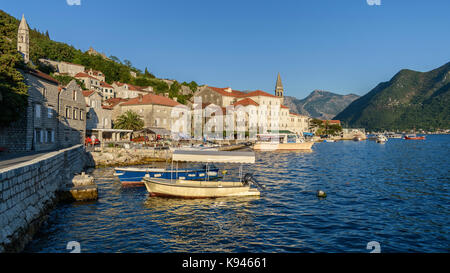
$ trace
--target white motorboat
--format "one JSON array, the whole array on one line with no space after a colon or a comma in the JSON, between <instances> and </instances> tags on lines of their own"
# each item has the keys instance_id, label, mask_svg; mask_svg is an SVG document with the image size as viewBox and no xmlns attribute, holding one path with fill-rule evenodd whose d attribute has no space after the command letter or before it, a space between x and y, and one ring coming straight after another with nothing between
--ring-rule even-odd
<instances>
[{"instance_id":1,"label":"white motorboat","mask_svg":"<svg viewBox=\"0 0 450 273\"><path fill-rule=\"evenodd\" d=\"M304 150L311 151L314 144L314 141L305 141L305 139L298 136L298 135L291 133L270 133L266 134L256 134L257 140L253 147L254 150Z\"/></svg>"},{"instance_id":2,"label":"white motorboat","mask_svg":"<svg viewBox=\"0 0 450 273\"><path fill-rule=\"evenodd\" d=\"M233 181L227 181L223 178L221 178L211 181L207 175L204 179L195 180L177 179L165 179L146 176L142 179L150 196L174 197L183 198L212 198L221 197L244 196L260 196L260 191L256 188L251 187L256 185L259 189L263 188L253 177L250 173L243 175L242 166L243 163L251 164L255 162L255 154L252 152L235 152L213 151L191 151L175 150L172 156L172 162L199 162L206 163L206 171L208 171L208 164L213 163L240 163L239 178Z\"/></svg>"},{"instance_id":3,"label":"white motorboat","mask_svg":"<svg viewBox=\"0 0 450 273\"><path fill-rule=\"evenodd\" d=\"M386 136L382 135L378 135L376 139L376 142L379 143L384 143L388 141L388 138Z\"/></svg>"}]
</instances>

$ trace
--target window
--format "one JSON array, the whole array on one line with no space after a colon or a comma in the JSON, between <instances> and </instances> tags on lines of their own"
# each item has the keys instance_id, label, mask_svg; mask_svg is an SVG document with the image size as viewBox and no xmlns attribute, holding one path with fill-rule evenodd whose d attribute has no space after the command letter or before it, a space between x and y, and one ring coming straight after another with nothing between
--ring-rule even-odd
<instances>
[{"instance_id":1,"label":"window","mask_svg":"<svg viewBox=\"0 0 450 273\"><path fill-rule=\"evenodd\" d=\"M65 112L65 116L67 119L71 119L70 118L71 107L66 106Z\"/></svg>"},{"instance_id":2,"label":"window","mask_svg":"<svg viewBox=\"0 0 450 273\"><path fill-rule=\"evenodd\" d=\"M72 97L74 101L77 99L76 92L76 90L73 90L72 93Z\"/></svg>"},{"instance_id":3,"label":"window","mask_svg":"<svg viewBox=\"0 0 450 273\"><path fill-rule=\"evenodd\" d=\"M40 118L41 116L41 106L40 104L36 104L35 107L35 114L36 118Z\"/></svg>"},{"instance_id":4,"label":"window","mask_svg":"<svg viewBox=\"0 0 450 273\"><path fill-rule=\"evenodd\" d=\"M36 128L35 130L35 134L33 135L35 135L34 142L36 143L40 143L41 141L41 130Z\"/></svg>"},{"instance_id":5,"label":"window","mask_svg":"<svg viewBox=\"0 0 450 273\"><path fill-rule=\"evenodd\" d=\"M80 120L84 120L84 113L81 109L80 112Z\"/></svg>"},{"instance_id":6,"label":"window","mask_svg":"<svg viewBox=\"0 0 450 273\"><path fill-rule=\"evenodd\" d=\"M52 118L53 116L53 109L52 108L48 108L48 118Z\"/></svg>"},{"instance_id":7,"label":"window","mask_svg":"<svg viewBox=\"0 0 450 273\"><path fill-rule=\"evenodd\" d=\"M75 108L73 110L73 118L75 121L78 117L78 110L79 109Z\"/></svg>"},{"instance_id":8,"label":"window","mask_svg":"<svg viewBox=\"0 0 450 273\"><path fill-rule=\"evenodd\" d=\"M49 131L51 132L51 134L50 139L53 144L55 141L55 137L54 130Z\"/></svg>"}]
</instances>

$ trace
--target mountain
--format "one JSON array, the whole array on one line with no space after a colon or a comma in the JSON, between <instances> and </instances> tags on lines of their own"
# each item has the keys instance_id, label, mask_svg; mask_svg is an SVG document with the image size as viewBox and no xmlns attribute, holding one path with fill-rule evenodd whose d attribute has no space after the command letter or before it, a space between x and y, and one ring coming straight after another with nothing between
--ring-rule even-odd
<instances>
[{"instance_id":1,"label":"mountain","mask_svg":"<svg viewBox=\"0 0 450 273\"><path fill-rule=\"evenodd\" d=\"M405 69L397 73L390 81L380 83L368 93L353 102L345 109L334 118L343 121L344 126L351 127L362 127L371 130L394 130L421 129L430 130L438 128L445 129L450 128L450 62L438 68L427 72L421 72Z\"/></svg>"},{"instance_id":2,"label":"mountain","mask_svg":"<svg viewBox=\"0 0 450 273\"><path fill-rule=\"evenodd\" d=\"M305 115L315 118L322 119L331 119L337 114L345 108L353 101L360 97L353 94L346 95L342 95L336 94L330 92L319 90L315 90L305 98L301 100L293 97L285 96L284 99L284 104L290 108L294 112Z\"/></svg>"}]
</instances>

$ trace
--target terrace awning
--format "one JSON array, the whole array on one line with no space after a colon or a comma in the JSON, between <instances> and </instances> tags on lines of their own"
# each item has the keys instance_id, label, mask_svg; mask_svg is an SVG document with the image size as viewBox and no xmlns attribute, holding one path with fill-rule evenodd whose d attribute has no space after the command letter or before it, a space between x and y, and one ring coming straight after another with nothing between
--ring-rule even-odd
<instances>
[{"instance_id":1,"label":"terrace awning","mask_svg":"<svg viewBox=\"0 0 450 273\"><path fill-rule=\"evenodd\" d=\"M175 150L172 155L172 161L192 162L215 163L255 163L255 156L254 152L238 152L216 151L193 151Z\"/></svg>"},{"instance_id":2,"label":"terrace awning","mask_svg":"<svg viewBox=\"0 0 450 273\"><path fill-rule=\"evenodd\" d=\"M139 132L152 134L164 136L168 136L171 135L171 131L168 130L164 128L159 128L152 127L148 128L145 128L140 131Z\"/></svg>"}]
</instances>

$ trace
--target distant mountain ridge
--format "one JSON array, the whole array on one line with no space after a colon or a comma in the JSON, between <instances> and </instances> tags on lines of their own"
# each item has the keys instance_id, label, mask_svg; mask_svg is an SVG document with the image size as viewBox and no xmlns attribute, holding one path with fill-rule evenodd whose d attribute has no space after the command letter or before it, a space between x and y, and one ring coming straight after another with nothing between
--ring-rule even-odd
<instances>
[{"instance_id":1,"label":"distant mountain ridge","mask_svg":"<svg viewBox=\"0 0 450 273\"><path fill-rule=\"evenodd\" d=\"M284 104L290 108L292 112L293 112L319 119L331 119L340 112L344 109L352 102L360 96L353 94L341 95L326 91L320 90L313 90L306 98L302 99L298 99L293 97L287 96L284 97Z\"/></svg>"},{"instance_id":2,"label":"distant mountain ridge","mask_svg":"<svg viewBox=\"0 0 450 273\"><path fill-rule=\"evenodd\" d=\"M380 83L368 93L353 102L345 109L334 118L341 120L345 126L352 127L363 127L370 130L384 130L432 129L446 129L450 128L450 61L443 66L427 72L421 72L405 69L398 72L390 81Z\"/></svg>"}]
</instances>

